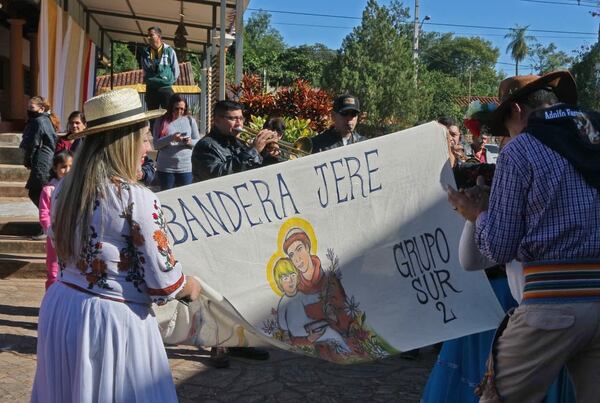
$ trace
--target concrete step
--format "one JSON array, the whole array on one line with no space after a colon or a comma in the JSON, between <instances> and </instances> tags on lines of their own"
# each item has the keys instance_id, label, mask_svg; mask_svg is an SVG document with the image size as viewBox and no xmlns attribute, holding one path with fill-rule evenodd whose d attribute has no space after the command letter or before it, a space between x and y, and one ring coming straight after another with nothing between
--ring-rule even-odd
<instances>
[{"instance_id":1,"label":"concrete step","mask_svg":"<svg viewBox=\"0 0 600 403\"><path fill-rule=\"evenodd\" d=\"M21 164L17 165L9 164L0 164L0 182L26 182L29 176L30 171Z\"/></svg>"},{"instance_id":2,"label":"concrete step","mask_svg":"<svg viewBox=\"0 0 600 403\"><path fill-rule=\"evenodd\" d=\"M25 187L26 182L15 182L9 181L11 182L0 182L0 196L5 197L27 197L29 191Z\"/></svg>"},{"instance_id":3,"label":"concrete step","mask_svg":"<svg viewBox=\"0 0 600 403\"><path fill-rule=\"evenodd\" d=\"M46 278L46 271L45 254L34 254L0 253L0 279L11 278Z\"/></svg>"},{"instance_id":4,"label":"concrete step","mask_svg":"<svg viewBox=\"0 0 600 403\"><path fill-rule=\"evenodd\" d=\"M22 220L28 221L30 220L34 221L38 221L39 216L39 212L36 206L32 203L28 197L0 197L0 222L15 221L13 220L24 221Z\"/></svg>"},{"instance_id":5,"label":"concrete step","mask_svg":"<svg viewBox=\"0 0 600 403\"><path fill-rule=\"evenodd\" d=\"M24 236L29 237L37 234L40 230L40 226L37 217L27 217L4 217L0 218L0 235Z\"/></svg>"},{"instance_id":6,"label":"concrete step","mask_svg":"<svg viewBox=\"0 0 600 403\"><path fill-rule=\"evenodd\" d=\"M5 164L22 165L24 156L23 151L16 145L0 145L0 164Z\"/></svg>"},{"instance_id":7,"label":"concrete step","mask_svg":"<svg viewBox=\"0 0 600 403\"><path fill-rule=\"evenodd\" d=\"M30 236L6 235L0 235L0 254L23 253L46 254L46 240L32 240Z\"/></svg>"},{"instance_id":8,"label":"concrete step","mask_svg":"<svg viewBox=\"0 0 600 403\"><path fill-rule=\"evenodd\" d=\"M0 144L3 145L9 145L18 146L20 143L22 137L22 133L0 133Z\"/></svg>"}]
</instances>

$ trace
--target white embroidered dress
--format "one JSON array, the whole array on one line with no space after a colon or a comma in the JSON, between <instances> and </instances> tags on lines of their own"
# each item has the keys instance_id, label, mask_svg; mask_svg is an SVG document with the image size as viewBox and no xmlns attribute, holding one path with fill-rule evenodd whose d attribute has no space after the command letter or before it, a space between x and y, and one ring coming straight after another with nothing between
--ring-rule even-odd
<instances>
[{"instance_id":1,"label":"white embroidered dress","mask_svg":"<svg viewBox=\"0 0 600 403\"><path fill-rule=\"evenodd\" d=\"M165 221L156 195L144 187L119 181L107 184L104 196L96 200L90 225L87 229L87 243L80 248L81 254L68 262L60 262L61 273L58 282L47 290L40 309L37 347L38 361L31 402L176 402L177 399L167 357L156 320L150 306L152 302L163 303L172 298L181 290L185 282L180 265L174 258L167 238ZM58 187L54 197L61 191Z\"/></svg>"}]
</instances>

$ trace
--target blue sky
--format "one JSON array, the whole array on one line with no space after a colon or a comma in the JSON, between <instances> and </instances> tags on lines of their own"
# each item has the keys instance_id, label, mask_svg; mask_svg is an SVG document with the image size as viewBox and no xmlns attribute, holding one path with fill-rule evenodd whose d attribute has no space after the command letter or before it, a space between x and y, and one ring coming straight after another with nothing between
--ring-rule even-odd
<instances>
[{"instance_id":1,"label":"blue sky","mask_svg":"<svg viewBox=\"0 0 600 403\"><path fill-rule=\"evenodd\" d=\"M544 46L553 41L558 48L571 55L583 45L593 44L597 40L600 18L590 15L590 11L600 12L600 6L593 7L595 0L581 0L581 7L575 0L420 0L420 16L430 15L431 20L423 25L423 31L453 32L457 35L466 36L479 36L492 42L494 46L500 49L500 63L497 68L509 74L514 73L513 62L505 51L509 41L503 37L508 32L502 29L455 27L433 24L451 24L505 28L520 25L529 25L531 30L565 31L578 32L576 35L559 32L531 32ZM339 48L344 37L351 32L351 28L361 23L358 19L308 16L272 12L272 24L282 35L286 43L291 46L320 42L334 49ZM249 9L259 9L321 14L359 18L368 0L250 0ZM413 16L414 0L403 1ZM390 0L378 0L380 4L388 4ZM527 67L519 72L526 73L530 72ZM530 61L524 61L523 65L528 66ZM253 12L247 11L246 18Z\"/></svg>"}]
</instances>

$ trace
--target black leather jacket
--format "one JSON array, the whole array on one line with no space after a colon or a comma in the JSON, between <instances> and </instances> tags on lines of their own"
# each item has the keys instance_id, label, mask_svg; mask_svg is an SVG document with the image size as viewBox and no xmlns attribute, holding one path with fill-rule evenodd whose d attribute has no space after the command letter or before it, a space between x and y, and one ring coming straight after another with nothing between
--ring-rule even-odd
<instances>
[{"instance_id":1,"label":"black leather jacket","mask_svg":"<svg viewBox=\"0 0 600 403\"><path fill-rule=\"evenodd\" d=\"M192 157L192 170L194 183L200 181L245 171L259 167L263 165L263 160L259 153L254 149L249 147L240 140L232 136L222 134L215 128L206 136L197 142L193 150Z\"/></svg>"},{"instance_id":2,"label":"black leather jacket","mask_svg":"<svg viewBox=\"0 0 600 403\"><path fill-rule=\"evenodd\" d=\"M312 150L312 154L340 147L344 145L343 141L341 137L334 127L333 127L319 134L311 139L313 147ZM365 140L367 139L354 131L349 139L348 144L350 144Z\"/></svg>"}]
</instances>

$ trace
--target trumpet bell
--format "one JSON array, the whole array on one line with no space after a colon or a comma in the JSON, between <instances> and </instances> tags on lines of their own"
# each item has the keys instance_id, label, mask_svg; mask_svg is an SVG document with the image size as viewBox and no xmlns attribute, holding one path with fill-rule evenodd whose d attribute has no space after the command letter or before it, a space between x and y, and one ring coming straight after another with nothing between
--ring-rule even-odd
<instances>
[{"instance_id":1,"label":"trumpet bell","mask_svg":"<svg viewBox=\"0 0 600 403\"><path fill-rule=\"evenodd\" d=\"M293 144L293 148L300 151L305 154L309 154L312 152L313 144L312 146L312 141L309 137L305 136L297 139Z\"/></svg>"},{"instance_id":2,"label":"trumpet bell","mask_svg":"<svg viewBox=\"0 0 600 403\"><path fill-rule=\"evenodd\" d=\"M277 143L281 151L281 155L284 160L300 158L301 157L311 154L312 150L312 141L309 137L305 136L299 138L293 143L281 140L280 139ZM234 129L239 132L239 138L247 143L251 143L258 134L258 130L245 127L242 127Z\"/></svg>"}]
</instances>

